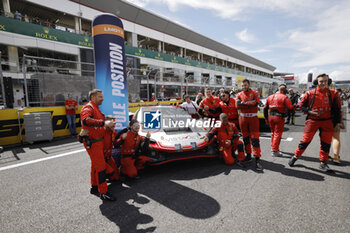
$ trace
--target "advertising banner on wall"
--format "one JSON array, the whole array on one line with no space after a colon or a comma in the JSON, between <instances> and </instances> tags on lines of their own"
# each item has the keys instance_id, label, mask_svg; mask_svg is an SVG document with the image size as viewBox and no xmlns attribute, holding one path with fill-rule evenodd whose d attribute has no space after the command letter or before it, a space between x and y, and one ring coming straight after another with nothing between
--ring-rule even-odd
<instances>
[{"instance_id":1,"label":"advertising banner on wall","mask_svg":"<svg viewBox=\"0 0 350 233\"><path fill-rule=\"evenodd\" d=\"M97 89L103 90L104 100L99 109L106 115L113 115L116 119L116 130L118 131L128 126L128 98L125 62L125 46L124 48L125 38L122 21L117 17L111 14L103 14L98 16L93 20L92 29L94 48L96 84Z\"/></svg>"}]
</instances>

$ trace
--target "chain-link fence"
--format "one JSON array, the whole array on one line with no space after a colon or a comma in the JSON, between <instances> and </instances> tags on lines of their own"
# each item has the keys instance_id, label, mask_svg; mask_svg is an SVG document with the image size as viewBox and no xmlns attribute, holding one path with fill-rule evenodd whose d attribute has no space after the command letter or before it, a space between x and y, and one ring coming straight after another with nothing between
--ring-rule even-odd
<instances>
[{"instance_id":1,"label":"chain-link fence","mask_svg":"<svg viewBox=\"0 0 350 233\"><path fill-rule=\"evenodd\" d=\"M58 106L63 106L68 95L70 92L78 103L81 103L83 99L87 99L88 93L90 90L94 88L94 63L87 63L48 58L29 56L23 56L22 68L24 83L25 102L27 107Z\"/></svg>"},{"instance_id":2,"label":"chain-link fence","mask_svg":"<svg viewBox=\"0 0 350 233\"><path fill-rule=\"evenodd\" d=\"M24 55L20 59L20 63L13 67L5 67L4 73L10 76L15 74L17 78L12 78L9 83L13 85L6 88L13 90L13 94L8 97L13 96L12 105L10 100L6 107L32 107L55 106L63 106L66 98L71 93L76 101L81 104L83 99L88 99L88 92L95 87L94 68L94 64L75 61ZM188 95L194 100L199 91L203 93L206 87L210 87L213 91L223 88L229 90L234 89L238 90L236 77L214 76L207 73L201 73L187 72L178 69L141 66L141 69L137 68L127 67L127 78L129 103L136 102L177 100L182 99L184 95ZM276 89L275 85L260 83L252 81L252 88L256 89L264 96L271 94L274 88ZM16 73L10 71L16 69Z\"/></svg>"}]
</instances>

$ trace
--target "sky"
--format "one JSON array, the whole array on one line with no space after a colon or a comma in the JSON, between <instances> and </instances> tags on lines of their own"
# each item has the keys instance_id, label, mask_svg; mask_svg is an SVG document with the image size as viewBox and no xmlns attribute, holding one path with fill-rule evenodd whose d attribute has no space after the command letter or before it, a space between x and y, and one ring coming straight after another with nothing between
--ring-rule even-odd
<instances>
[{"instance_id":1,"label":"sky","mask_svg":"<svg viewBox=\"0 0 350 233\"><path fill-rule=\"evenodd\" d=\"M238 50L276 67L276 72L288 72L293 73L297 76L301 83L306 82L307 73L311 72L315 76L321 73L327 73L335 80L350 80L350 0L344 0L215 0L124 0L142 8L233 48Z\"/></svg>"}]
</instances>

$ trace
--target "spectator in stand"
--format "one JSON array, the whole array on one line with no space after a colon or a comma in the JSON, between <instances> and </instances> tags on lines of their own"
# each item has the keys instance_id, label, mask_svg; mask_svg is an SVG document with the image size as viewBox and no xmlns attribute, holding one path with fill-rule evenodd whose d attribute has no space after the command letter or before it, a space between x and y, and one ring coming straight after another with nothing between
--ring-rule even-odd
<instances>
[{"instance_id":1,"label":"spectator in stand","mask_svg":"<svg viewBox=\"0 0 350 233\"><path fill-rule=\"evenodd\" d=\"M50 19L46 19L45 24L46 27L50 27L51 25L50 21L48 20Z\"/></svg>"},{"instance_id":2,"label":"spectator in stand","mask_svg":"<svg viewBox=\"0 0 350 233\"><path fill-rule=\"evenodd\" d=\"M55 29L56 27L55 21L52 21L51 26L51 27Z\"/></svg>"},{"instance_id":3,"label":"spectator in stand","mask_svg":"<svg viewBox=\"0 0 350 233\"><path fill-rule=\"evenodd\" d=\"M75 136L76 134L76 117L77 103L74 99L73 101L72 95L70 92L68 95L68 100L65 100L66 115L69 127L69 128L71 135Z\"/></svg>"},{"instance_id":4,"label":"spectator in stand","mask_svg":"<svg viewBox=\"0 0 350 233\"><path fill-rule=\"evenodd\" d=\"M32 22L35 24L40 24L40 21L38 17L37 16L33 18Z\"/></svg>"},{"instance_id":5,"label":"spectator in stand","mask_svg":"<svg viewBox=\"0 0 350 233\"><path fill-rule=\"evenodd\" d=\"M14 18L18 20L22 20L22 14L20 12L16 11L15 10Z\"/></svg>"},{"instance_id":6,"label":"spectator in stand","mask_svg":"<svg viewBox=\"0 0 350 233\"><path fill-rule=\"evenodd\" d=\"M29 23L29 18L26 13L24 16L24 21Z\"/></svg>"}]
</instances>

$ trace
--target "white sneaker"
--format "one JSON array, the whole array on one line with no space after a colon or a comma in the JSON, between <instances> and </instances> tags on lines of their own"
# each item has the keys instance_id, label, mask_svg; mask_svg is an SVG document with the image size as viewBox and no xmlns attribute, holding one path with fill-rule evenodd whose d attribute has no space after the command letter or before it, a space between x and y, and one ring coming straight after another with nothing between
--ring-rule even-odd
<instances>
[{"instance_id":1,"label":"white sneaker","mask_svg":"<svg viewBox=\"0 0 350 233\"><path fill-rule=\"evenodd\" d=\"M279 151L272 151L272 156L275 157L280 157L284 155Z\"/></svg>"}]
</instances>

